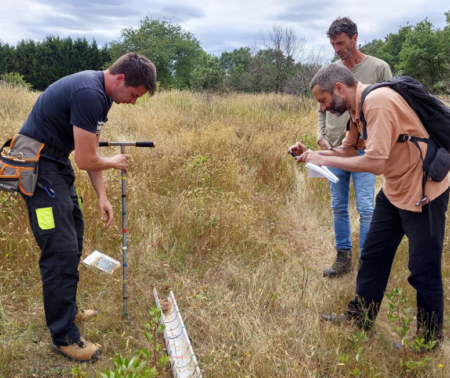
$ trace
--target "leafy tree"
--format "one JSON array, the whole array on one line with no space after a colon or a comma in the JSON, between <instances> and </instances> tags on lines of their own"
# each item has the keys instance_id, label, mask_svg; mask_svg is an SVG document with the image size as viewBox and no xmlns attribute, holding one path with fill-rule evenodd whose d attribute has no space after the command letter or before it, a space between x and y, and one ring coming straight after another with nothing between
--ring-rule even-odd
<instances>
[{"instance_id":1,"label":"leafy tree","mask_svg":"<svg viewBox=\"0 0 450 378\"><path fill-rule=\"evenodd\" d=\"M446 73L446 69L445 65L448 60L448 55L446 54L443 35L442 31L434 29L432 24L428 19L418 23L407 35L401 49L399 56L400 61L397 67L405 75L413 77L432 90L438 82L442 80Z\"/></svg>"},{"instance_id":2,"label":"leafy tree","mask_svg":"<svg viewBox=\"0 0 450 378\"><path fill-rule=\"evenodd\" d=\"M294 30L280 25L274 25L271 30L269 30L267 34L261 34L260 38L262 45L268 50L259 55L259 57L263 58L262 61L272 60L272 67L262 66L263 71L266 71L268 81L276 93L281 91L283 82L294 73L293 69L295 62L295 60L303 50L305 39L303 38L298 38Z\"/></svg>"},{"instance_id":3,"label":"leafy tree","mask_svg":"<svg viewBox=\"0 0 450 378\"><path fill-rule=\"evenodd\" d=\"M76 72L84 70L88 63L89 45L86 39L79 39L73 41L71 52L71 61L72 69ZM95 45L96 47L96 42Z\"/></svg>"},{"instance_id":4,"label":"leafy tree","mask_svg":"<svg viewBox=\"0 0 450 378\"><path fill-rule=\"evenodd\" d=\"M223 69L220 58L210 54L204 53L196 67L191 74L191 87L196 90L219 91L223 89L224 83L225 70Z\"/></svg>"},{"instance_id":5,"label":"leafy tree","mask_svg":"<svg viewBox=\"0 0 450 378\"><path fill-rule=\"evenodd\" d=\"M238 67L242 67L245 71L249 71L251 66L252 60L252 56L250 47L241 47L243 48L236 49L231 52L223 52L220 58L222 66L226 71L229 74Z\"/></svg>"},{"instance_id":6,"label":"leafy tree","mask_svg":"<svg viewBox=\"0 0 450 378\"><path fill-rule=\"evenodd\" d=\"M71 55L71 51L73 47L73 42L71 38L63 40L56 36L50 36L52 35L46 37L44 41L40 43L39 54L39 63L42 70L42 74L39 79L39 88L45 89L47 87L52 83L69 74L76 72L72 66Z\"/></svg>"},{"instance_id":7,"label":"leafy tree","mask_svg":"<svg viewBox=\"0 0 450 378\"><path fill-rule=\"evenodd\" d=\"M24 76L25 80L30 83L36 88L38 88L38 84L37 80L40 72L40 68L38 63L36 59L37 45L36 41L30 40L23 40L16 45L15 53L15 57L16 63L15 68L15 72L17 72ZM9 73L13 70L8 70Z\"/></svg>"},{"instance_id":8,"label":"leafy tree","mask_svg":"<svg viewBox=\"0 0 450 378\"><path fill-rule=\"evenodd\" d=\"M268 33L260 35L260 40L265 49L258 52L255 57L255 73L257 73L260 88L266 88L262 90L276 91L277 94L282 88L282 84L289 76L293 74L293 69L295 60L302 51L305 42L304 38L298 38L294 30L286 27L275 25Z\"/></svg>"},{"instance_id":9,"label":"leafy tree","mask_svg":"<svg viewBox=\"0 0 450 378\"><path fill-rule=\"evenodd\" d=\"M413 28L411 25L407 25L399 28L398 33L391 33L385 37L385 41L378 40L374 40L360 47L360 51L366 54L377 57L387 62L390 66L392 71L396 72L398 69L397 67L400 61L399 54L406 39L408 35Z\"/></svg>"},{"instance_id":10,"label":"leafy tree","mask_svg":"<svg viewBox=\"0 0 450 378\"><path fill-rule=\"evenodd\" d=\"M252 76L253 88L259 92L273 92L277 93L281 91L283 83L291 76L295 73L295 62L292 56L286 56L280 51L272 49L266 49L258 51L254 58L254 64L251 72Z\"/></svg>"},{"instance_id":11,"label":"leafy tree","mask_svg":"<svg viewBox=\"0 0 450 378\"><path fill-rule=\"evenodd\" d=\"M397 34L390 33L386 38L385 45L381 51L379 58L387 62L394 71L398 70L398 65L400 62L400 58L399 54L406 39L411 32L414 27L407 25L400 28Z\"/></svg>"},{"instance_id":12,"label":"leafy tree","mask_svg":"<svg viewBox=\"0 0 450 378\"><path fill-rule=\"evenodd\" d=\"M6 73L8 72L17 71L16 67L15 52L15 47L11 45L7 44L3 44L0 40L0 74Z\"/></svg>"},{"instance_id":13,"label":"leafy tree","mask_svg":"<svg viewBox=\"0 0 450 378\"><path fill-rule=\"evenodd\" d=\"M430 90L437 92L448 90L450 79L450 10L445 13L447 24L442 30L434 28L432 23L427 19L420 22L415 25L408 25L401 27L397 33L392 33L387 36L384 41L378 40L374 40L360 47L361 51L367 54L372 55L384 60L389 63L394 73L404 75L410 76L421 82Z\"/></svg>"},{"instance_id":14,"label":"leafy tree","mask_svg":"<svg viewBox=\"0 0 450 378\"><path fill-rule=\"evenodd\" d=\"M294 68L294 72L291 76L287 78L283 84L283 92L301 97L310 97L311 93L309 89L309 85L312 79L322 66L322 64L317 60L312 60L302 63L297 63Z\"/></svg>"},{"instance_id":15,"label":"leafy tree","mask_svg":"<svg viewBox=\"0 0 450 378\"><path fill-rule=\"evenodd\" d=\"M226 52L222 53L220 59L222 66L225 71L225 85L230 90L249 92L252 92L250 71L251 71L254 60L249 47L241 47L243 48L236 49L231 52Z\"/></svg>"},{"instance_id":16,"label":"leafy tree","mask_svg":"<svg viewBox=\"0 0 450 378\"><path fill-rule=\"evenodd\" d=\"M92 43L89 47L86 62L87 60L87 66L90 67L102 67L103 63L103 54L102 52L98 47L97 43L94 39Z\"/></svg>"},{"instance_id":17,"label":"leafy tree","mask_svg":"<svg viewBox=\"0 0 450 378\"><path fill-rule=\"evenodd\" d=\"M107 48L99 49L95 40L90 45L85 38L73 40L69 37L64 39L49 35L41 42L36 42L32 40L23 40L18 43L16 47L2 44L0 42L0 73L17 72L24 76L25 81L31 83L33 87L39 90L45 90L50 84L63 77L77 72L90 69L95 70L99 70L103 67L105 60L110 60Z\"/></svg>"},{"instance_id":18,"label":"leafy tree","mask_svg":"<svg viewBox=\"0 0 450 378\"><path fill-rule=\"evenodd\" d=\"M378 57L378 54L379 56L381 50L384 46L385 45L383 41L379 39L375 39L362 45L357 46L361 52L365 54ZM339 57L336 53L332 61L334 61L340 58Z\"/></svg>"},{"instance_id":19,"label":"leafy tree","mask_svg":"<svg viewBox=\"0 0 450 378\"><path fill-rule=\"evenodd\" d=\"M110 52L112 60L116 59L127 52L134 51L145 56L155 64L157 70L158 80L162 88L188 88L190 83L190 75L195 68L197 63L202 57L204 52L200 46L199 42L192 33L184 31L180 25L172 23L170 20L164 18L160 19L156 19L145 17L141 22L140 27L136 29L132 28L126 28L122 30L120 40L110 43Z\"/></svg>"},{"instance_id":20,"label":"leafy tree","mask_svg":"<svg viewBox=\"0 0 450 378\"><path fill-rule=\"evenodd\" d=\"M447 59L445 63L446 68L446 72L445 76L441 82L439 84L440 87L449 94L450 94L450 8L449 11L445 13L447 25L444 29L443 32L443 38L444 52L447 57Z\"/></svg>"}]
</instances>

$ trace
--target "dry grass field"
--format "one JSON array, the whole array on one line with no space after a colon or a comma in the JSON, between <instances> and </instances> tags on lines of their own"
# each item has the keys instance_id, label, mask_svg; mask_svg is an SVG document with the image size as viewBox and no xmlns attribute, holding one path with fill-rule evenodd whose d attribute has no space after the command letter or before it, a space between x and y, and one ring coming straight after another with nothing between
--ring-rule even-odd
<instances>
[{"instance_id":1,"label":"dry grass field","mask_svg":"<svg viewBox=\"0 0 450 378\"><path fill-rule=\"evenodd\" d=\"M287 153L287 148L298 140L306 139L315 145L316 125L316 106L314 102L281 95L252 95L236 94L220 97L174 91L159 93L153 99L141 98L136 105L113 105L101 140L124 141L155 140L155 149L126 148L133 158L127 181L129 305L131 324L122 321L122 290L120 269L110 276L81 266L78 298L79 308L94 308L101 311L97 319L80 327L84 337L103 346L104 355L96 364L80 366L50 353L50 335L45 324L38 259L40 252L29 230L26 210L21 198L0 193L0 377L98 377L98 372L114 368L113 360L117 355L132 356L147 344L143 334L149 308L154 305L152 290L155 285L162 297L174 291L204 377L348 377L355 366L343 366L336 359L344 354L355 357L347 336L358 332L350 326L336 326L319 321L321 312L341 312L353 296L356 272L335 280L323 279L322 272L333 260L335 251L328 185L325 179L309 179L306 172ZM91 188L86 172L78 171L73 162L77 177L76 183L84 200L84 213L86 226L84 256L97 249L121 261L121 191L120 172L111 170L102 174L115 212L115 221L108 232L99 218L95 191ZM413 376L400 366L401 355L392 351L391 344L397 340L384 305L374 329L370 334L357 365L363 377L398 377ZM0 126L2 143L17 132L39 94L15 88L0 87ZM397 254L387 289L402 288L410 297L407 306L415 307L415 294L407 281L407 240L403 240ZM423 377L450 377L450 342L448 337L442 349L434 354ZM450 268L449 241L447 235L443 257L443 272L445 283L445 325L450 335ZM351 212L355 262L358 251L358 217L353 198ZM101 150L106 155L120 153L119 147ZM167 367L160 372L160 377L171 377L173 372ZM383 179L377 178L377 191Z\"/></svg>"}]
</instances>

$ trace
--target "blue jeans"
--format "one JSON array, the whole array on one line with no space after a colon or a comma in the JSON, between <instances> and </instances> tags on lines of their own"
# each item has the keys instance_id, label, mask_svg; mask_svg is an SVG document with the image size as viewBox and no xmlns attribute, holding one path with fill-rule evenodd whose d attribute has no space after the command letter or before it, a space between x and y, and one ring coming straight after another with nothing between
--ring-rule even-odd
<instances>
[{"instance_id":1,"label":"blue jeans","mask_svg":"<svg viewBox=\"0 0 450 378\"><path fill-rule=\"evenodd\" d=\"M352 249L350 223L348 207L349 203L350 179L352 176L353 180L356 198L357 210L360 216L360 252L362 250L372 217L374 206L374 197L375 175L370 173L362 172L350 172L335 168L328 168L341 180L336 184L329 181L331 200L331 205L333 216L336 245L338 249L348 250ZM366 152L362 150L357 152L357 156L362 156Z\"/></svg>"}]
</instances>

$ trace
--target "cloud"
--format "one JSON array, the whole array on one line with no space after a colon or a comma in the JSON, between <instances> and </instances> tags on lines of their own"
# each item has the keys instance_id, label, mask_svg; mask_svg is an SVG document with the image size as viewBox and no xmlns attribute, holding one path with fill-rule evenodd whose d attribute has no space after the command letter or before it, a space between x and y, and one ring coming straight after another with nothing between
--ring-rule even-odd
<instances>
[{"instance_id":1,"label":"cloud","mask_svg":"<svg viewBox=\"0 0 450 378\"><path fill-rule=\"evenodd\" d=\"M73 38L85 37L89 40L94 38L101 44L108 42L118 37L121 27L133 25L140 16L140 12L136 7L125 5L117 0L96 0L92 1L84 0L70 1L66 0L60 1L43 0L37 1L17 0L17 6L23 12L18 12L20 18L15 17L16 12L12 9L3 9L3 16L9 13L12 17L4 17L4 20L0 19L0 35L8 42L13 44L22 39L30 39L41 40L49 34L64 38L69 36ZM10 30L12 26L14 33L3 33L3 29Z\"/></svg>"},{"instance_id":2,"label":"cloud","mask_svg":"<svg viewBox=\"0 0 450 378\"><path fill-rule=\"evenodd\" d=\"M237 28L235 29L231 29L224 27L214 27L216 28L198 30L195 35L199 40L203 48L210 54L219 55L225 51L231 51L237 48L244 47L252 47L256 34L252 31L248 31Z\"/></svg>"},{"instance_id":3,"label":"cloud","mask_svg":"<svg viewBox=\"0 0 450 378\"><path fill-rule=\"evenodd\" d=\"M320 2L316 1L309 1L296 2L295 4L286 6L286 9L274 15L269 18L275 21L287 21L291 22L302 23L302 26L307 26L311 21L326 18L330 10L336 2L331 1L329 0Z\"/></svg>"},{"instance_id":4,"label":"cloud","mask_svg":"<svg viewBox=\"0 0 450 378\"><path fill-rule=\"evenodd\" d=\"M63 38L70 36L73 38L82 37L89 39L95 38L99 44L107 43L119 38L121 29L131 27L139 27L139 21L146 16L157 18L167 17L177 23L207 16L201 7L173 2L169 3L163 0L151 1L143 1L133 0L125 2L121 0L17 0L18 8L22 8L24 12L19 12L20 17L16 16L17 8L11 7L4 9L3 18L0 14L0 35L8 42L13 44L22 39L32 39L41 40L48 35L57 35ZM15 29L15 33L2 33L3 29L7 28L8 18L10 18L9 24ZM12 35L17 37L12 41ZM5 16L9 13L12 18Z\"/></svg>"},{"instance_id":5,"label":"cloud","mask_svg":"<svg viewBox=\"0 0 450 378\"><path fill-rule=\"evenodd\" d=\"M298 36L306 37L308 48L321 49L326 52L330 50L329 42L326 36L326 31L333 20L339 16L349 16L358 24L360 44L375 39L383 39L388 33L396 33L408 20L412 25L428 17L434 23L435 27L442 28L446 25L444 14L450 7L447 0L434 0L431 7L429 0L380 0L376 2L360 4L349 0L324 0L320 3L316 0L250 0L244 1L240 0L214 1L192 0L188 3L177 0L130 0L126 2L122 0L15 0L3 1L0 7L0 37L3 42L14 44L23 39L41 40L50 34L62 37L85 37L89 40L95 39L100 45L118 39L122 28L137 27L144 17L158 18L165 17L180 25L199 39L203 48L209 53L219 55L224 51L228 51L245 46L252 46L258 35L269 30L275 24L286 26L294 29Z\"/></svg>"},{"instance_id":6,"label":"cloud","mask_svg":"<svg viewBox=\"0 0 450 378\"><path fill-rule=\"evenodd\" d=\"M207 16L202 9L195 7L187 5L177 4L170 4L162 6L161 10L165 17L172 17L180 22L188 20L194 18L202 18Z\"/></svg>"}]
</instances>

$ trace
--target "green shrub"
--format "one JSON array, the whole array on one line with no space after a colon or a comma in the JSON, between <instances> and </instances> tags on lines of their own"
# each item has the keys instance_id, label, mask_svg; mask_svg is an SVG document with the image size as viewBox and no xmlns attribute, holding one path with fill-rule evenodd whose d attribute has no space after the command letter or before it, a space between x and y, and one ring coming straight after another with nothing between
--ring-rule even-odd
<instances>
[{"instance_id":1,"label":"green shrub","mask_svg":"<svg viewBox=\"0 0 450 378\"><path fill-rule=\"evenodd\" d=\"M0 76L3 82L10 84L14 86L19 86L27 89L31 89L32 85L28 83L24 80L23 76L16 72L9 72L11 73L6 73Z\"/></svg>"}]
</instances>

